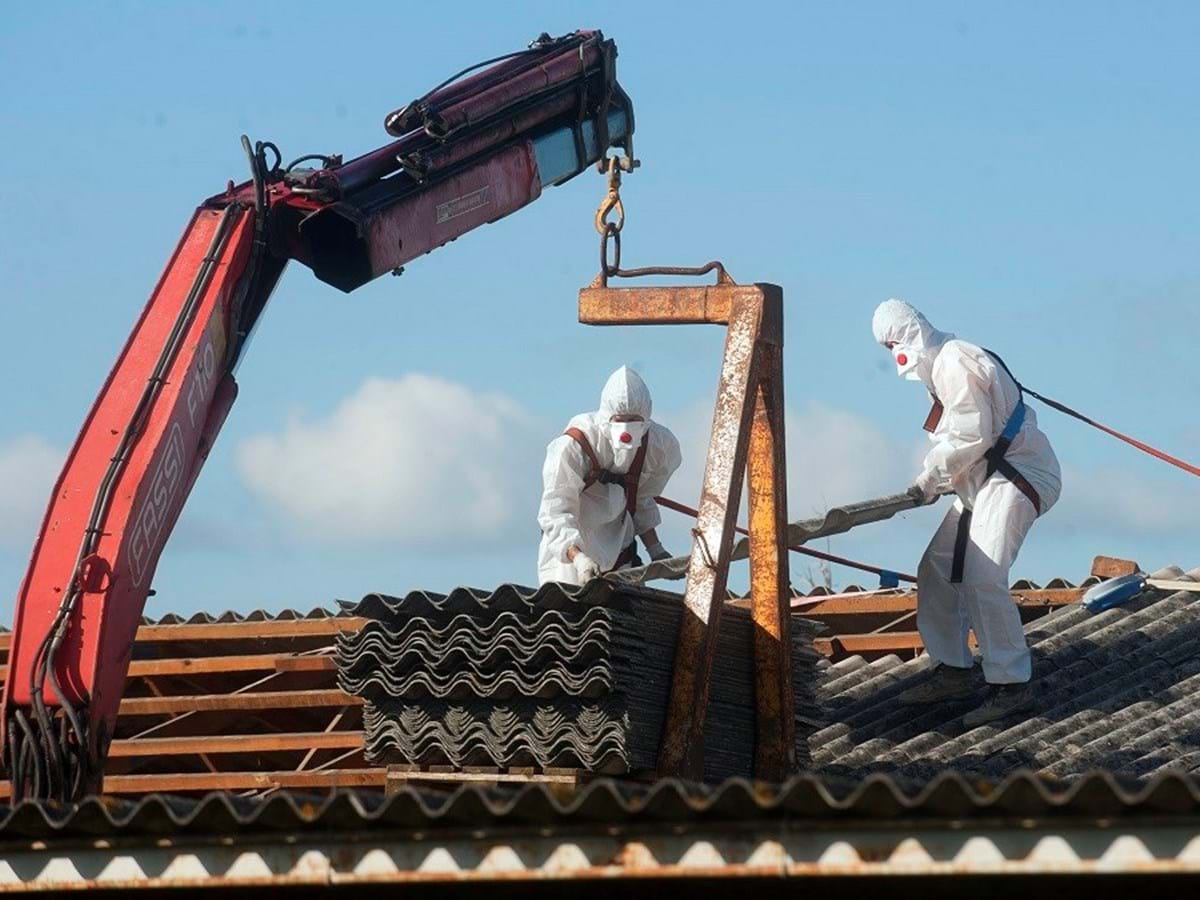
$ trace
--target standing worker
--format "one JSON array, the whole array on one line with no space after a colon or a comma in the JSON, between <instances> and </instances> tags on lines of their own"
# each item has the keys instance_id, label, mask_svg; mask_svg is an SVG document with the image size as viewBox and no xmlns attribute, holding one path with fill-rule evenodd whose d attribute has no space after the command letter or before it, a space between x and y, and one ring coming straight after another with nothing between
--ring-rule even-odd
<instances>
[{"instance_id":1,"label":"standing worker","mask_svg":"<svg viewBox=\"0 0 1200 900\"><path fill-rule=\"evenodd\" d=\"M611 375L602 391L599 411L580 414L571 419L565 433L549 444L543 469L544 490L538 516L542 532L538 561L539 583L558 582L582 585L601 574L639 563L635 539L639 537L652 560L669 558L655 531L662 519L655 500L682 462L678 440L668 429L650 419L652 406L649 390L637 372L623 366Z\"/></svg>"},{"instance_id":2,"label":"standing worker","mask_svg":"<svg viewBox=\"0 0 1200 900\"><path fill-rule=\"evenodd\" d=\"M899 695L899 703L913 705L972 697L978 689L966 635L973 630L981 653L983 674L988 685L982 704L963 718L969 729L1030 707L1035 699L1031 685L1031 659L1018 610L1009 591L1009 570L1033 522L1056 502L1062 489L1059 462L1016 382L999 357L975 345L934 329L922 314L904 301L889 299L877 308L872 321L875 339L893 354L899 376L925 384L934 403L925 427L933 444L912 489L930 503L943 493L955 492L957 499L933 537L918 568L918 627L927 652L939 664L928 681Z\"/></svg>"}]
</instances>

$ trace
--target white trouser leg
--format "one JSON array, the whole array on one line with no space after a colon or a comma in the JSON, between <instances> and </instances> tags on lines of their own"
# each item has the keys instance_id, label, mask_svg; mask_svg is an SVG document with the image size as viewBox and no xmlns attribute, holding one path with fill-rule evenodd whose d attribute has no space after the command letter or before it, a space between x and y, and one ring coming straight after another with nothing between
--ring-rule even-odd
<instances>
[{"instance_id":1,"label":"white trouser leg","mask_svg":"<svg viewBox=\"0 0 1200 900\"><path fill-rule=\"evenodd\" d=\"M925 648L932 658L942 664L963 668L970 668L974 661L967 642L969 622L960 594L960 585L952 584L950 580L955 540L963 507L960 500L956 500L935 533L919 564L917 624Z\"/></svg>"},{"instance_id":2,"label":"white trouser leg","mask_svg":"<svg viewBox=\"0 0 1200 900\"><path fill-rule=\"evenodd\" d=\"M981 488L976 498L964 563L961 591L966 611L980 648L986 681L997 684L1027 682L1031 676L1031 661L1018 610L1009 590L1010 569L1030 528L1038 516L1033 504L1016 486L1003 477L993 476Z\"/></svg>"}]
</instances>

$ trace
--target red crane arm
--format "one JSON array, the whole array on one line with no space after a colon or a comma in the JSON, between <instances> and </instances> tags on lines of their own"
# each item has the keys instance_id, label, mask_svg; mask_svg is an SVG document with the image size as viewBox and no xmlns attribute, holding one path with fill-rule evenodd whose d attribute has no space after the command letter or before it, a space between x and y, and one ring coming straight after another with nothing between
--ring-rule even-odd
<instances>
[{"instance_id":1,"label":"red crane arm","mask_svg":"<svg viewBox=\"0 0 1200 900\"><path fill-rule=\"evenodd\" d=\"M475 74L446 83L386 118L396 141L343 165L339 157L305 157L285 169L273 144L246 145L254 177L208 200L195 213L84 423L54 489L17 600L3 700L1 749L16 800L28 796L72 800L99 789L136 632L161 552L238 391L232 370L288 259L301 260L323 280L347 291L537 199L544 187L564 182L617 146L631 151L633 108L615 80L615 46L598 32L577 32L554 40L546 36ZM320 159L320 168L300 169L309 158Z\"/></svg>"}]
</instances>

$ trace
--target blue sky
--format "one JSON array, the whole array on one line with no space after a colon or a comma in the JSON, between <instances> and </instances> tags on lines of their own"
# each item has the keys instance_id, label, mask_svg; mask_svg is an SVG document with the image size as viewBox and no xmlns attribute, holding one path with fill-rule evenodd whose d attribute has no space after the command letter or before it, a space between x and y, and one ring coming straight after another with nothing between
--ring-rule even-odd
<instances>
[{"instance_id":1,"label":"blue sky","mask_svg":"<svg viewBox=\"0 0 1200 900\"><path fill-rule=\"evenodd\" d=\"M620 78L636 103L640 170L625 182L627 263L692 263L719 257L739 280L774 281L785 287L792 514L904 488L918 469L925 401L918 387L899 380L868 329L874 305L892 295L911 300L939 326L997 349L1027 384L1188 458L1200 457L1193 411L1200 376L1189 355L1200 322L1196 161L1200 94L1194 48L1200 13L1194 4L741 3L637 4L540 3L429 5L292 3L281 9L231 3L25 4L7 11L0 41L6 177L0 183L0 326L8 339L0 368L0 619L7 621L52 476L196 203L246 174L237 135L276 141L288 157L310 152L360 153L383 143L382 115L466 64L521 46L539 32L598 26L618 41ZM346 297L295 264L285 275L239 372L241 396L162 560L148 612L320 606L368 592L533 580L540 452L573 413L593 407L607 373L623 362L639 367L655 394L656 417L680 433L689 460L671 493L694 500L722 341L719 329L587 329L575 320L575 296L597 267L591 216L604 185L589 172L529 207ZM1200 483L1047 410L1039 415L1067 471L1062 504L1034 528L1013 576L1081 578L1097 552L1133 557L1147 567L1195 564ZM936 523L936 509L832 540L832 551L911 571ZM685 547L685 524L668 513L668 546ZM861 580L836 569L835 584Z\"/></svg>"}]
</instances>

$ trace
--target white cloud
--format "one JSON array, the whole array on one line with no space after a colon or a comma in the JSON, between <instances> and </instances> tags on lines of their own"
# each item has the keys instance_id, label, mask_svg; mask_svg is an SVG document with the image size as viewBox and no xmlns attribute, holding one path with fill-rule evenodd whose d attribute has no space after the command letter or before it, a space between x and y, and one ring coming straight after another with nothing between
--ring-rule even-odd
<instances>
[{"instance_id":1,"label":"white cloud","mask_svg":"<svg viewBox=\"0 0 1200 900\"><path fill-rule=\"evenodd\" d=\"M1182 531L1193 531L1200 527L1200 485L1188 476L1163 469L1163 474L1154 478L1132 474L1125 470L1100 468L1085 470L1064 464L1062 497L1045 521L1047 526L1053 529L1140 537L1174 535Z\"/></svg>"},{"instance_id":2,"label":"white cloud","mask_svg":"<svg viewBox=\"0 0 1200 900\"><path fill-rule=\"evenodd\" d=\"M0 546L16 549L31 549L64 458L64 453L36 435L24 435L0 444Z\"/></svg>"},{"instance_id":3,"label":"white cloud","mask_svg":"<svg viewBox=\"0 0 1200 900\"><path fill-rule=\"evenodd\" d=\"M294 420L281 434L252 436L238 448L237 461L241 476L252 491L285 516L300 534L322 542L396 541L427 546L455 539L467 553L467 542L495 542L507 537L533 540L543 435L518 404L500 393L477 393L464 386L432 376L411 373L399 379L369 378L327 418L312 421Z\"/></svg>"},{"instance_id":4,"label":"white cloud","mask_svg":"<svg viewBox=\"0 0 1200 900\"><path fill-rule=\"evenodd\" d=\"M904 491L920 466L913 462L911 445L888 438L866 416L811 403L802 410L788 409L786 416L786 443L788 466L789 519L805 518L835 506ZM675 498L693 506L699 494L711 426L713 406L710 402L696 404L682 414L663 419L680 437L685 461L667 491Z\"/></svg>"}]
</instances>

